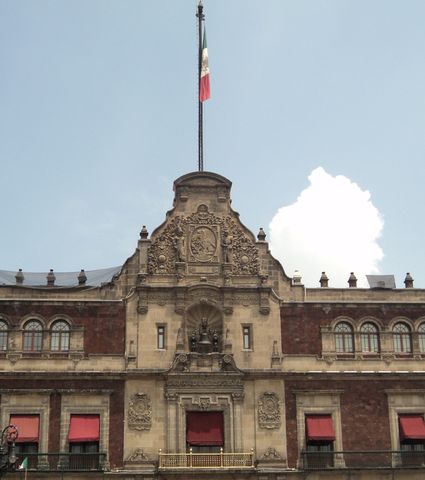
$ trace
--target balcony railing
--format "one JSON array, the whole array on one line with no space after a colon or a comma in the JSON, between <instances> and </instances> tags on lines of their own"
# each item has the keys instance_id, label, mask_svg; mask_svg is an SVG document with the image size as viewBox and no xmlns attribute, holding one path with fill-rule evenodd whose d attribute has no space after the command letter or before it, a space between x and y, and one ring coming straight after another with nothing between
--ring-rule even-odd
<instances>
[{"instance_id":1,"label":"balcony railing","mask_svg":"<svg viewBox=\"0 0 425 480\"><path fill-rule=\"evenodd\" d=\"M302 452L300 469L305 470L315 470L347 468L348 469L377 469L400 468L425 468L425 451L353 451L331 452Z\"/></svg>"},{"instance_id":2,"label":"balcony railing","mask_svg":"<svg viewBox=\"0 0 425 480\"><path fill-rule=\"evenodd\" d=\"M224 453L222 449L219 453L192 453L191 449L188 453L163 453L159 450L159 469L254 469L254 453L252 449L250 453Z\"/></svg>"},{"instance_id":3,"label":"balcony railing","mask_svg":"<svg viewBox=\"0 0 425 480\"><path fill-rule=\"evenodd\" d=\"M19 466L26 457L28 460L28 471L45 471L47 472L58 471L62 472L67 471L102 471L105 469L106 461L106 453L27 453L29 454L19 453L16 465Z\"/></svg>"}]
</instances>

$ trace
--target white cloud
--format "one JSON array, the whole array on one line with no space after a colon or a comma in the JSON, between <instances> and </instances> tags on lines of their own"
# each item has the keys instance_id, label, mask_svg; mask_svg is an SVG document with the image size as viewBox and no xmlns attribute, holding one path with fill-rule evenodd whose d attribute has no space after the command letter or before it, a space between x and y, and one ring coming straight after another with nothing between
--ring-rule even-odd
<instances>
[{"instance_id":1,"label":"white cloud","mask_svg":"<svg viewBox=\"0 0 425 480\"><path fill-rule=\"evenodd\" d=\"M372 204L369 192L362 189L348 178L340 175L334 177L326 172L322 167L317 167L309 176L310 185L302 191L294 204L280 208L270 223L270 244L273 255L280 260L287 274L292 277L294 270L299 270L302 276L302 281L306 286L318 287L321 272L326 271L329 280L329 287L347 287L348 276L353 271L358 279L358 286L367 286L365 275L379 273L379 263L385 255L377 242L383 229L383 219L376 207Z\"/></svg>"}]
</instances>

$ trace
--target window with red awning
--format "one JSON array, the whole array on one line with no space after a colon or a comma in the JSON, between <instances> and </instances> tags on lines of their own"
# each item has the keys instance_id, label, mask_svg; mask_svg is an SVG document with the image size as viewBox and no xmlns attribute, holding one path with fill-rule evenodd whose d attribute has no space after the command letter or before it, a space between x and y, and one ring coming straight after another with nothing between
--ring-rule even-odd
<instances>
[{"instance_id":1,"label":"window with red awning","mask_svg":"<svg viewBox=\"0 0 425 480\"><path fill-rule=\"evenodd\" d=\"M187 412L186 418L187 420L187 425L186 440L189 445L220 446L224 446L224 431L223 412Z\"/></svg>"},{"instance_id":2,"label":"window with red awning","mask_svg":"<svg viewBox=\"0 0 425 480\"><path fill-rule=\"evenodd\" d=\"M39 443L39 415L10 415L10 424L16 426L18 430L18 436L15 443Z\"/></svg>"},{"instance_id":3,"label":"window with red awning","mask_svg":"<svg viewBox=\"0 0 425 480\"><path fill-rule=\"evenodd\" d=\"M334 441L336 437L332 419L332 415L306 415L306 436L308 441L319 442L330 442Z\"/></svg>"},{"instance_id":4,"label":"window with red awning","mask_svg":"<svg viewBox=\"0 0 425 480\"><path fill-rule=\"evenodd\" d=\"M400 437L401 440L425 440L425 423L423 415L419 414L412 415L399 415Z\"/></svg>"},{"instance_id":5,"label":"window with red awning","mask_svg":"<svg viewBox=\"0 0 425 480\"><path fill-rule=\"evenodd\" d=\"M69 443L92 442L99 441L100 425L100 419L99 415L71 415L68 439Z\"/></svg>"}]
</instances>

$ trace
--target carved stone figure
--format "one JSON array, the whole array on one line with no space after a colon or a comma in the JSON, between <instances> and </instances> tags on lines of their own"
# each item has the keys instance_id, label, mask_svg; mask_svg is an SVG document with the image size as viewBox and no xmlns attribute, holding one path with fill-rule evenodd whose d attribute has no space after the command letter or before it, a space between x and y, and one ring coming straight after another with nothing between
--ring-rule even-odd
<instances>
[{"instance_id":1,"label":"carved stone figure","mask_svg":"<svg viewBox=\"0 0 425 480\"><path fill-rule=\"evenodd\" d=\"M181 226L180 221L176 226L173 239L173 244L175 249L176 261L179 262L185 262L186 260L185 247L185 243L184 232Z\"/></svg>"},{"instance_id":2,"label":"carved stone figure","mask_svg":"<svg viewBox=\"0 0 425 480\"><path fill-rule=\"evenodd\" d=\"M130 429L135 430L150 430L152 421L152 408L150 399L148 395L140 392L133 395L129 403L128 416L128 425Z\"/></svg>"},{"instance_id":3,"label":"carved stone figure","mask_svg":"<svg viewBox=\"0 0 425 480\"><path fill-rule=\"evenodd\" d=\"M260 397L258 403L258 422L260 428L272 429L276 429L280 428L281 424L280 402L278 397L275 393L271 392L264 392Z\"/></svg>"},{"instance_id":4,"label":"carved stone figure","mask_svg":"<svg viewBox=\"0 0 425 480\"><path fill-rule=\"evenodd\" d=\"M224 231L222 241L223 257L223 261L226 263L232 263L233 255L233 250L232 252L233 247L232 242L233 244L233 238L229 233L228 231Z\"/></svg>"}]
</instances>

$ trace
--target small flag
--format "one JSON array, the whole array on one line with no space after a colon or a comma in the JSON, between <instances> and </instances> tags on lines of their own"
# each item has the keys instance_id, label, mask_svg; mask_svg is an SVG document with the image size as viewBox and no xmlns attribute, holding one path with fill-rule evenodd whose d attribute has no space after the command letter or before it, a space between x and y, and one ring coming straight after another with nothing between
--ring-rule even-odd
<instances>
[{"instance_id":1,"label":"small flag","mask_svg":"<svg viewBox=\"0 0 425 480\"><path fill-rule=\"evenodd\" d=\"M25 457L25 458L19 466L18 469L21 470L27 470L28 468L28 457Z\"/></svg>"},{"instance_id":2,"label":"small flag","mask_svg":"<svg viewBox=\"0 0 425 480\"><path fill-rule=\"evenodd\" d=\"M207 40L205 28L204 29L201 59L200 85L199 100L202 102L209 99L211 95L210 94L210 84L208 58Z\"/></svg>"}]
</instances>

